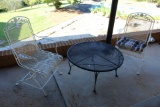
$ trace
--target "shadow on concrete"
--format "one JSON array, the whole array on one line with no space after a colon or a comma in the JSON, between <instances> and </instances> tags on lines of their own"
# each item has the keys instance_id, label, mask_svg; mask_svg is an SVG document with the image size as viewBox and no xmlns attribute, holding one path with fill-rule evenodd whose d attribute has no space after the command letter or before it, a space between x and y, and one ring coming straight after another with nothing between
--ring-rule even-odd
<instances>
[{"instance_id":1,"label":"shadow on concrete","mask_svg":"<svg viewBox=\"0 0 160 107\"><path fill-rule=\"evenodd\" d=\"M38 44L43 44L54 43L64 41L76 40L86 38L95 37L97 37L91 34L78 34L76 35L57 35L57 37L49 37L49 36L45 38L38 40Z\"/></svg>"},{"instance_id":2,"label":"shadow on concrete","mask_svg":"<svg viewBox=\"0 0 160 107\"><path fill-rule=\"evenodd\" d=\"M159 45L155 44L149 46L144 60L144 64L141 70L141 71L140 75L136 75L136 74L138 67L135 67L132 62L131 59L137 64L141 62L136 58L132 57L128 58L127 54L126 56L125 54L125 63L117 70L118 72L119 77L115 79L114 72L115 71L111 72L100 73L98 78L96 87L97 93L93 93L94 77L94 73L81 69L77 67L76 66L72 67L71 73L69 76L68 71L69 71L68 59L65 59L60 66L63 72L63 76L55 75L55 77L62 93L64 97L66 103L68 107L88 107L92 106L103 107L128 107L152 97L160 94L159 77L160 76L159 69L160 58L159 57L155 55L155 50L160 49ZM155 98L150 102L148 102L148 105L158 105L158 106L136 106L139 107L159 107L159 103L159 99ZM64 65L68 65L68 66L64 66Z\"/></svg>"},{"instance_id":3,"label":"shadow on concrete","mask_svg":"<svg viewBox=\"0 0 160 107\"><path fill-rule=\"evenodd\" d=\"M40 90L33 87L29 86L25 84L19 84L19 86L15 86L15 82L16 82L22 78L28 71L25 69L21 68L17 66L10 66L12 67L2 68L0 70L0 107L66 107L65 103L61 94L59 90L55 80L54 77L52 78L51 79L45 87L46 92L48 93L48 97L44 97L43 92Z\"/></svg>"},{"instance_id":4,"label":"shadow on concrete","mask_svg":"<svg viewBox=\"0 0 160 107\"><path fill-rule=\"evenodd\" d=\"M98 6L100 5L88 4L78 4L74 5L70 5L63 8L64 9L74 10L85 13L90 13L91 12L90 9L96 7L94 6Z\"/></svg>"}]
</instances>

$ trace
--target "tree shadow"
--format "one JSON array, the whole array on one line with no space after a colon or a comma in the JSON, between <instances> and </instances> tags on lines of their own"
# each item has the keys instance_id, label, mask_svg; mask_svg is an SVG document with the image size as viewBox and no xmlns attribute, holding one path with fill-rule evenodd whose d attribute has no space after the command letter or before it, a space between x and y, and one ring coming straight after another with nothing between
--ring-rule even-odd
<instances>
[{"instance_id":1,"label":"tree shadow","mask_svg":"<svg viewBox=\"0 0 160 107\"><path fill-rule=\"evenodd\" d=\"M77 40L81 40L79 42L85 41L83 40L86 38L92 38L97 37L89 33L83 34L84 33L80 34L70 35L65 35L65 34L60 36L54 37L50 36L52 37L49 36L45 38L38 40L37 39L39 45L40 44L47 44L52 43L63 42L61 41L65 42L63 41L67 42L65 41Z\"/></svg>"},{"instance_id":2,"label":"tree shadow","mask_svg":"<svg viewBox=\"0 0 160 107\"><path fill-rule=\"evenodd\" d=\"M95 7L100 5L90 4L74 4L76 5L71 5L61 8L62 9L72 10L81 12L86 13L90 13L91 12L90 9L94 7Z\"/></svg>"}]
</instances>

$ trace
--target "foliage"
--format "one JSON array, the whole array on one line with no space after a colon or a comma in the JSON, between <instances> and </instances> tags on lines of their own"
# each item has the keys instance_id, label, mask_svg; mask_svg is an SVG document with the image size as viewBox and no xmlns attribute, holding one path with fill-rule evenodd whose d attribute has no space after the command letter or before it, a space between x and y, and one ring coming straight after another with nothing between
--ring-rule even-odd
<instances>
[{"instance_id":1,"label":"foliage","mask_svg":"<svg viewBox=\"0 0 160 107\"><path fill-rule=\"evenodd\" d=\"M118 17L123 19L127 19L128 14L125 13L120 11L117 11L116 17Z\"/></svg>"},{"instance_id":2,"label":"foliage","mask_svg":"<svg viewBox=\"0 0 160 107\"><path fill-rule=\"evenodd\" d=\"M44 0L46 4L47 3L49 6L49 3L53 3L53 4L57 10L58 9L61 7L62 3L58 0Z\"/></svg>"},{"instance_id":3,"label":"foliage","mask_svg":"<svg viewBox=\"0 0 160 107\"><path fill-rule=\"evenodd\" d=\"M66 1L70 4L78 4L79 0L68 0Z\"/></svg>"},{"instance_id":4,"label":"foliage","mask_svg":"<svg viewBox=\"0 0 160 107\"><path fill-rule=\"evenodd\" d=\"M4 2L2 1L0 1L0 12L4 12L8 10Z\"/></svg>"},{"instance_id":5,"label":"foliage","mask_svg":"<svg viewBox=\"0 0 160 107\"><path fill-rule=\"evenodd\" d=\"M71 4L77 4L78 2L78 0L73 0L73 3Z\"/></svg>"},{"instance_id":6,"label":"foliage","mask_svg":"<svg viewBox=\"0 0 160 107\"><path fill-rule=\"evenodd\" d=\"M40 0L24 0L24 1L26 4L31 6L38 2Z\"/></svg>"},{"instance_id":7,"label":"foliage","mask_svg":"<svg viewBox=\"0 0 160 107\"><path fill-rule=\"evenodd\" d=\"M3 5L2 7L5 7L6 10L15 10L15 11L20 8L24 7L22 1L23 0L2 0L0 4L2 4L0 6Z\"/></svg>"},{"instance_id":8,"label":"foliage","mask_svg":"<svg viewBox=\"0 0 160 107\"><path fill-rule=\"evenodd\" d=\"M90 9L91 13L101 13L102 16L106 16L109 17L110 13L110 8L108 8L103 5L99 6L101 7L96 6L98 7L92 8ZM128 15L123 12L119 11L118 10L116 16L123 19L126 19Z\"/></svg>"},{"instance_id":9,"label":"foliage","mask_svg":"<svg viewBox=\"0 0 160 107\"><path fill-rule=\"evenodd\" d=\"M160 0L156 3L158 3L159 6L160 4Z\"/></svg>"},{"instance_id":10,"label":"foliage","mask_svg":"<svg viewBox=\"0 0 160 107\"><path fill-rule=\"evenodd\" d=\"M45 0L39 0L40 3L45 3Z\"/></svg>"},{"instance_id":11,"label":"foliage","mask_svg":"<svg viewBox=\"0 0 160 107\"><path fill-rule=\"evenodd\" d=\"M43 1L49 5L49 3L52 3L54 1L52 0L45 0Z\"/></svg>"},{"instance_id":12,"label":"foliage","mask_svg":"<svg viewBox=\"0 0 160 107\"><path fill-rule=\"evenodd\" d=\"M67 1L70 5L72 2L71 0L67 0Z\"/></svg>"},{"instance_id":13,"label":"foliage","mask_svg":"<svg viewBox=\"0 0 160 107\"><path fill-rule=\"evenodd\" d=\"M58 9L59 9L62 4L59 0L53 0L53 4L57 10Z\"/></svg>"},{"instance_id":14,"label":"foliage","mask_svg":"<svg viewBox=\"0 0 160 107\"><path fill-rule=\"evenodd\" d=\"M99 6L101 7L96 6L98 7L92 8L90 9L91 13L100 13L104 16L109 16L110 12L110 8L108 8L103 5Z\"/></svg>"}]
</instances>

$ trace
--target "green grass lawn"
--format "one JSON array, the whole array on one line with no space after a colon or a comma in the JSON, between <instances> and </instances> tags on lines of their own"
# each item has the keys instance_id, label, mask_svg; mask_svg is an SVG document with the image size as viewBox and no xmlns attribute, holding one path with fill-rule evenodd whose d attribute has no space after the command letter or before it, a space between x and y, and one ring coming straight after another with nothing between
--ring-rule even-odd
<instances>
[{"instance_id":1,"label":"green grass lawn","mask_svg":"<svg viewBox=\"0 0 160 107\"><path fill-rule=\"evenodd\" d=\"M49 7L47 4L39 4L41 5L36 5L31 7L27 7L20 9L19 8L16 12L12 11L7 12L3 13L0 13L0 39L4 40L5 38L3 31L3 29L8 20L14 17L19 16L24 16L28 18L29 18L30 21L34 32L35 34L48 28L52 26L54 26L54 21L48 20L47 19L47 15L46 15L47 13L52 11L55 10L54 6L50 5ZM62 7L70 4L67 4L69 3L64 2L63 1Z\"/></svg>"}]
</instances>

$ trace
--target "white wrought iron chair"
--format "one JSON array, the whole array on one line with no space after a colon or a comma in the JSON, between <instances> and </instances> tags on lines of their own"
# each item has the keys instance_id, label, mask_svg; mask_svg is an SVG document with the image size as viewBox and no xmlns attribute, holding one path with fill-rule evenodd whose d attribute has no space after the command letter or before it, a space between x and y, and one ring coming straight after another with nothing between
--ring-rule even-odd
<instances>
[{"instance_id":1,"label":"white wrought iron chair","mask_svg":"<svg viewBox=\"0 0 160 107\"><path fill-rule=\"evenodd\" d=\"M144 61L144 56L146 52L146 48L147 48L149 42L153 42L154 40L154 39L151 35L152 31L155 21L153 17L145 13L135 12L137 13L132 13L129 15L128 16L124 29L121 29L120 33L117 36L117 38L116 47L124 53L125 53L129 56L134 56L142 59L142 60L141 64L137 64L141 66L139 66L139 71L138 69L137 74L139 74L143 63ZM140 34L141 33L136 33L140 31L145 31Z\"/></svg>"},{"instance_id":2,"label":"white wrought iron chair","mask_svg":"<svg viewBox=\"0 0 160 107\"><path fill-rule=\"evenodd\" d=\"M29 70L29 73L16 83L17 86L19 82L22 82L42 90L43 91L45 96L47 96L47 94L44 90L45 85L46 85L51 78L58 69L58 66L61 61L62 61L63 57L57 53L53 53L46 51L42 50L37 44L30 22L28 18L21 16L16 16L18 17L14 17L8 21L4 28L4 32L7 40L9 44L13 54L19 66L28 70ZM33 80L31 83L30 80Z\"/></svg>"}]
</instances>

